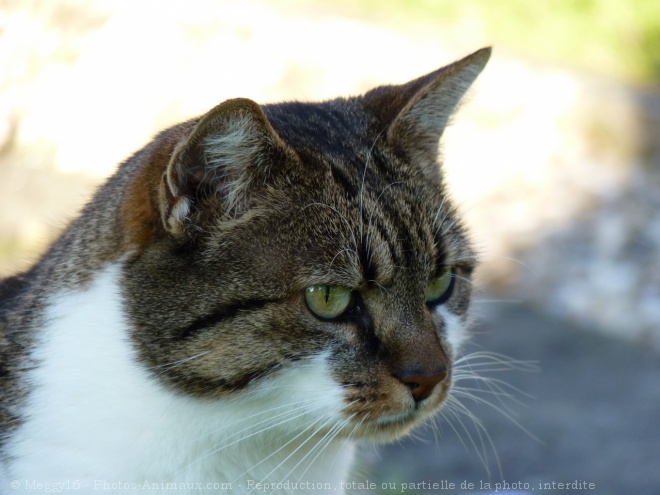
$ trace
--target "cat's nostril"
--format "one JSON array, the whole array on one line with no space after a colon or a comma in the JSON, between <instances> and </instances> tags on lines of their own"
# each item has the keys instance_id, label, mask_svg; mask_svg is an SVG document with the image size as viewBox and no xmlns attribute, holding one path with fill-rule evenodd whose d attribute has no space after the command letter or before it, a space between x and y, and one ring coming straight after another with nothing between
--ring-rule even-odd
<instances>
[{"instance_id":1,"label":"cat's nostril","mask_svg":"<svg viewBox=\"0 0 660 495\"><path fill-rule=\"evenodd\" d=\"M416 403L429 397L437 385L446 379L448 373L445 369L441 371L433 374L407 375L399 376L398 379L409 387Z\"/></svg>"}]
</instances>

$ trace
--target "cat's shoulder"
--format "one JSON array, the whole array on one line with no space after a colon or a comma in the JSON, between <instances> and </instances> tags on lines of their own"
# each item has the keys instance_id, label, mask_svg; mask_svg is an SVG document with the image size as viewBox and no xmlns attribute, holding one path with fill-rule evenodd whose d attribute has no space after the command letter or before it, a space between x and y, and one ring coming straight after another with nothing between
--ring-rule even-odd
<instances>
[{"instance_id":1,"label":"cat's shoulder","mask_svg":"<svg viewBox=\"0 0 660 495\"><path fill-rule=\"evenodd\" d=\"M18 273L0 280L0 315L4 312L14 307L16 302L20 299L22 295L29 291L31 284L35 277L34 270Z\"/></svg>"}]
</instances>

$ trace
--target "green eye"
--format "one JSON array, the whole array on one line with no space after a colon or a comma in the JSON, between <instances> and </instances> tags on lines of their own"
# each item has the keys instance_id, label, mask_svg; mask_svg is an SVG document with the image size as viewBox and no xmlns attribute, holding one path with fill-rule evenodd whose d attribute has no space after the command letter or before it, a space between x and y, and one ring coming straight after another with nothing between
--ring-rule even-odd
<instances>
[{"instance_id":1,"label":"green eye","mask_svg":"<svg viewBox=\"0 0 660 495\"><path fill-rule=\"evenodd\" d=\"M325 285L311 286L305 290L305 298L308 308L319 317L325 319L331 319L339 316L349 307L352 297L352 293L351 289L341 286Z\"/></svg>"},{"instance_id":2,"label":"green eye","mask_svg":"<svg viewBox=\"0 0 660 495\"><path fill-rule=\"evenodd\" d=\"M440 276L432 280L427 287L425 297L426 295L426 302L432 304L439 304L448 299L452 292L454 283L454 274L452 270L448 269Z\"/></svg>"}]
</instances>

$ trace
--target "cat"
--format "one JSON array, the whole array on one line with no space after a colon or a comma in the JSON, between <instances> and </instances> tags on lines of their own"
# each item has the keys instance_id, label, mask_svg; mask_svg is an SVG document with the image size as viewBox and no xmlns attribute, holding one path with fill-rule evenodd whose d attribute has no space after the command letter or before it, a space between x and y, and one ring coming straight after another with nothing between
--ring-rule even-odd
<instances>
[{"instance_id":1,"label":"cat","mask_svg":"<svg viewBox=\"0 0 660 495\"><path fill-rule=\"evenodd\" d=\"M0 286L0 476L2 492L61 487L87 494L101 489L136 494L148 489L172 493L307 493L325 490L343 494L358 441L391 442L434 415L451 394L452 366L465 335L476 256L458 212L447 195L438 153L439 140L454 109L489 60L490 47L405 84L378 87L360 96L315 103L290 102L263 105L241 98L224 101L201 117L170 127L122 164L32 269L4 280Z\"/></svg>"}]
</instances>

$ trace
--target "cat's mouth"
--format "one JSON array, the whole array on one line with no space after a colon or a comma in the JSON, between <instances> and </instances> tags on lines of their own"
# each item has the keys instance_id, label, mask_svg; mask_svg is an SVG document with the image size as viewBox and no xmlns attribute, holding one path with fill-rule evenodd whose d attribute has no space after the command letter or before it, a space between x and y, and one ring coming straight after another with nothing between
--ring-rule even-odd
<instances>
[{"instance_id":1,"label":"cat's mouth","mask_svg":"<svg viewBox=\"0 0 660 495\"><path fill-rule=\"evenodd\" d=\"M412 429L422 423L423 420L429 416L429 413L425 414L414 407L404 411L397 413L383 415L361 421L358 428L360 434L367 440L378 442L388 442L408 434Z\"/></svg>"},{"instance_id":2,"label":"cat's mouth","mask_svg":"<svg viewBox=\"0 0 660 495\"><path fill-rule=\"evenodd\" d=\"M379 427L386 428L394 426L401 426L415 420L415 418L418 414L417 410L415 408L399 413L381 416L377 418L373 421L374 425Z\"/></svg>"},{"instance_id":3,"label":"cat's mouth","mask_svg":"<svg viewBox=\"0 0 660 495\"><path fill-rule=\"evenodd\" d=\"M419 425L434 415L446 400L449 390L448 384L429 398L419 402L399 401L394 398L383 398L380 404L374 403L363 404L359 411L353 411L354 422L359 426L354 427L354 432L359 432L364 438L373 441L390 441L409 433L411 429ZM393 405L398 402L398 407Z\"/></svg>"}]
</instances>

